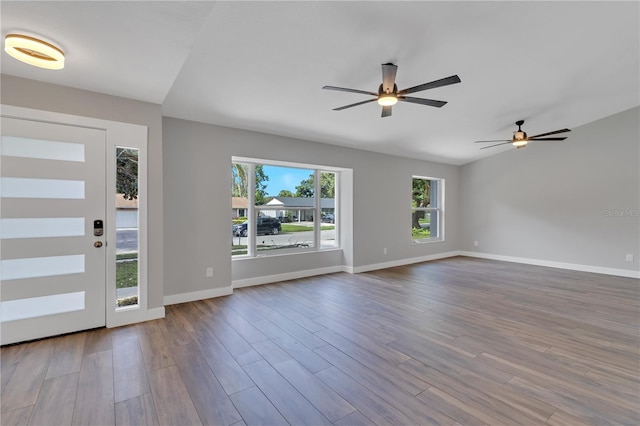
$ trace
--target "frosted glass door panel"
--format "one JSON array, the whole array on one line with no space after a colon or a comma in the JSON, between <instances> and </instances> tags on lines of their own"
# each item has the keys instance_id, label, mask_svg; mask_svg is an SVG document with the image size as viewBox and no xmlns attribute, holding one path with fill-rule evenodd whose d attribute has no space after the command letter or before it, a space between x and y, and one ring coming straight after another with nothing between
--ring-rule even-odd
<instances>
[{"instance_id":1,"label":"frosted glass door panel","mask_svg":"<svg viewBox=\"0 0 640 426\"><path fill-rule=\"evenodd\" d=\"M0 263L1 345L102 326L106 324L105 303L105 266L107 225L105 221L105 130L69 125L2 117L0 196L0 237L3 245ZM95 220L103 221L103 235L94 235L93 226Z\"/></svg>"},{"instance_id":2,"label":"frosted glass door panel","mask_svg":"<svg viewBox=\"0 0 640 426\"><path fill-rule=\"evenodd\" d=\"M4 156L57 160L81 162L85 162L85 153L84 144L52 141L11 136L2 136L2 142L0 148L0 154Z\"/></svg>"},{"instance_id":3,"label":"frosted glass door panel","mask_svg":"<svg viewBox=\"0 0 640 426\"><path fill-rule=\"evenodd\" d=\"M1 318L3 322L38 317L82 310L85 308L85 292L75 292L73 293L59 294L48 296L35 297L1 302Z\"/></svg>"},{"instance_id":4,"label":"frosted glass door panel","mask_svg":"<svg viewBox=\"0 0 640 426\"><path fill-rule=\"evenodd\" d=\"M9 177L2 177L0 181L0 196L3 198L41 198L64 199L85 199L85 181L52 179L29 178Z\"/></svg>"},{"instance_id":5,"label":"frosted glass door panel","mask_svg":"<svg viewBox=\"0 0 640 426\"><path fill-rule=\"evenodd\" d=\"M10 218L0 219L0 239L42 238L53 237L84 236L85 232L85 217L77 217L75 218Z\"/></svg>"},{"instance_id":6,"label":"frosted glass door panel","mask_svg":"<svg viewBox=\"0 0 640 426\"><path fill-rule=\"evenodd\" d=\"M2 260L0 262L0 278L4 281L9 280L70 274L85 273L85 255L68 255L66 256L57 256Z\"/></svg>"}]
</instances>

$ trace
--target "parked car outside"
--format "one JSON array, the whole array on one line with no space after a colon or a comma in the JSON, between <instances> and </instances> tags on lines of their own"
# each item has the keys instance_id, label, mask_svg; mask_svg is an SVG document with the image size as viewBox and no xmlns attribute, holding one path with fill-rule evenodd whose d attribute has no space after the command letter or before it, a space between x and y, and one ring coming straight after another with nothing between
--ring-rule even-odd
<instances>
[{"instance_id":1,"label":"parked car outside","mask_svg":"<svg viewBox=\"0 0 640 426\"><path fill-rule=\"evenodd\" d=\"M334 214L330 213L326 213L328 214L323 214L321 219L323 223L324 222L329 223L334 223L335 221Z\"/></svg>"},{"instance_id":2,"label":"parked car outside","mask_svg":"<svg viewBox=\"0 0 640 426\"><path fill-rule=\"evenodd\" d=\"M276 235L280 233L281 229L281 223L275 218L266 216L264 217L259 217L257 220L257 235L264 235L269 234ZM246 237L248 234L248 220L240 224L234 225L232 231L234 236L241 236Z\"/></svg>"}]
</instances>

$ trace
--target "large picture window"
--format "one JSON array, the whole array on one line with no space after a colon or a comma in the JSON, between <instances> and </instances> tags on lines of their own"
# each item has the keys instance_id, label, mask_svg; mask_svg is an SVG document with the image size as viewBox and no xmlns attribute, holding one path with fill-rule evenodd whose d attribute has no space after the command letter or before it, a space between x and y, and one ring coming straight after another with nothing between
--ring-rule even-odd
<instances>
[{"instance_id":1,"label":"large picture window","mask_svg":"<svg viewBox=\"0 0 640 426\"><path fill-rule=\"evenodd\" d=\"M444 180L435 178L413 176L412 181L412 203L411 218L412 238L414 242L422 242L444 240L443 229Z\"/></svg>"},{"instance_id":2,"label":"large picture window","mask_svg":"<svg viewBox=\"0 0 640 426\"><path fill-rule=\"evenodd\" d=\"M248 257L271 254L284 254L338 247L337 240L337 184L339 172L296 164L274 164L267 162L233 160L232 165L232 257L244 256Z\"/></svg>"}]
</instances>

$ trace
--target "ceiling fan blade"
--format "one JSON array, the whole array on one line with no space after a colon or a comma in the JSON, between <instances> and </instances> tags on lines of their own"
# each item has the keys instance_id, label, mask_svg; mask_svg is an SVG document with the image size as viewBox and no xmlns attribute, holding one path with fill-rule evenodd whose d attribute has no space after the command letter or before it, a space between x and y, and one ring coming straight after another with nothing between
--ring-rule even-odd
<instances>
[{"instance_id":1,"label":"ceiling fan blade","mask_svg":"<svg viewBox=\"0 0 640 426\"><path fill-rule=\"evenodd\" d=\"M374 96L378 96L378 94L376 93L370 92L354 89L346 88L331 86L323 86L323 89L328 90L342 91L347 92L363 94Z\"/></svg>"},{"instance_id":2,"label":"ceiling fan blade","mask_svg":"<svg viewBox=\"0 0 640 426\"><path fill-rule=\"evenodd\" d=\"M559 141L567 139L567 137L561 137L557 138L528 138L528 141Z\"/></svg>"},{"instance_id":3,"label":"ceiling fan blade","mask_svg":"<svg viewBox=\"0 0 640 426\"><path fill-rule=\"evenodd\" d=\"M392 106L383 106L382 108L382 112L381 117L387 117L392 115Z\"/></svg>"},{"instance_id":4,"label":"ceiling fan blade","mask_svg":"<svg viewBox=\"0 0 640 426\"><path fill-rule=\"evenodd\" d=\"M382 64L383 90L386 92L393 92L395 81L397 70L398 67L396 65L389 63L385 64Z\"/></svg>"},{"instance_id":5,"label":"ceiling fan blade","mask_svg":"<svg viewBox=\"0 0 640 426\"><path fill-rule=\"evenodd\" d=\"M512 143L510 142L512 141L509 141L505 142L493 145L487 146L480 148L481 149L485 149L493 147L503 145Z\"/></svg>"},{"instance_id":6,"label":"ceiling fan blade","mask_svg":"<svg viewBox=\"0 0 640 426\"><path fill-rule=\"evenodd\" d=\"M531 140L531 139L540 137L545 136L567 132L569 132L572 130L564 128L566 129L564 129L558 130L541 134L531 136L527 139Z\"/></svg>"},{"instance_id":7,"label":"ceiling fan blade","mask_svg":"<svg viewBox=\"0 0 640 426\"><path fill-rule=\"evenodd\" d=\"M473 143L481 143L498 142L513 142L510 140L484 140L482 141L476 141Z\"/></svg>"},{"instance_id":8,"label":"ceiling fan blade","mask_svg":"<svg viewBox=\"0 0 640 426\"><path fill-rule=\"evenodd\" d=\"M433 100L429 99L417 98L413 97L399 96L397 100L402 101L424 105L436 107L440 108L440 107L444 106L447 102L445 101Z\"/></svg>"},{"instance_id":9,"label":"ceiling fan blade","mask_svg":"<svg viewBox=\"0 0 640 426\"><path fill-rule=\"evenodd\" d=\"M377 99L375 98L373 99L367 100L352 104L332 109L335 111L338 111L353 107L365 104L371 102L377 101Z\"/></svg>"},{"instance_id":10,"label":"ceiling fan blade","mask_svg":"<svg viewBox=\"0 0 640 426\"><path fill-rule=\"evenodd\" d=\"M398 95L403 95L407 94L435 88L453 84L460 83L461 81L457 75L455 75L427 83L402 90L398 92Z\"/></svg>"}]
</instances>

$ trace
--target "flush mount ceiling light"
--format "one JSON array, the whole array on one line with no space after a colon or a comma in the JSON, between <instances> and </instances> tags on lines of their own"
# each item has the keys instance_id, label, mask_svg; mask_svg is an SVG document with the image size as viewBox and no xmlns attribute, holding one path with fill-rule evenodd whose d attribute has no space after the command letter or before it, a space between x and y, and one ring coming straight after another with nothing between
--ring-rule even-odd
<instances>
[{"instance_id":1,"label":"flush mount ceiling light","mask_svg":"<svg viewBox=\"0 0 640 426\"><path fill-rule=\"evenodd\" d=\"M384 106L391 106L395 105L398 101L397 95L394 93L383 93L378 96L378 100L377 101L379 105Z\"/></svg>"},{"instance_id":2,"label":"flush mount ceiling light","mask_svg":"<svg viewBox=\"0 0 640 426\"><path fill-rule=\"evenodd\" d=\"M55 70L64 68L65 56L63 51L57 47L45 41L30 36L19 34L8 34L5 38L5 51L14 58L31 65L42 68Z\"/></svg>"}]
</instances>

